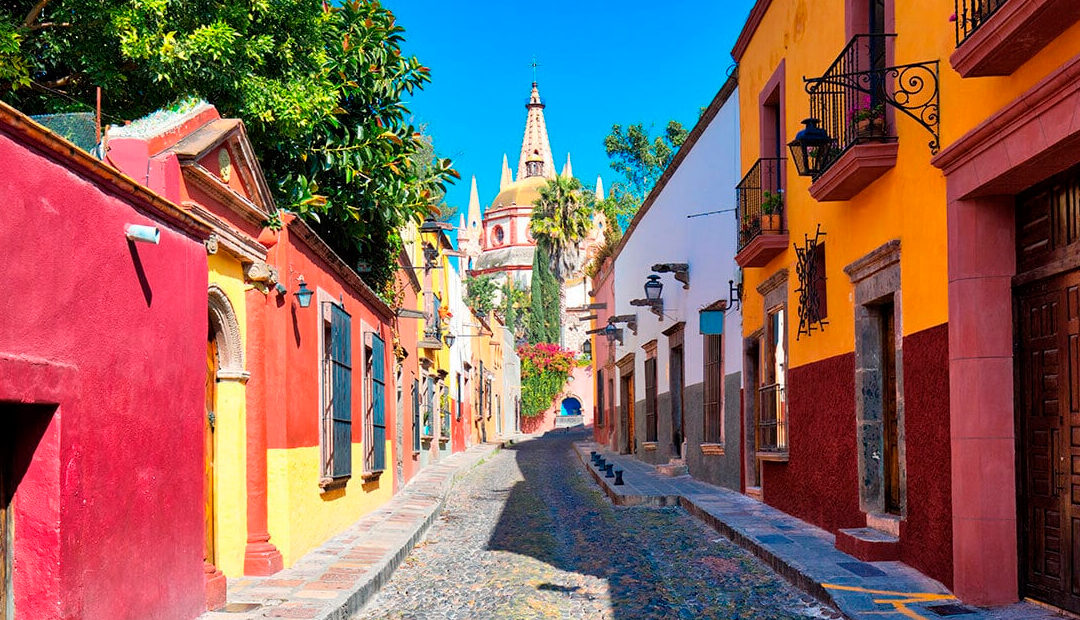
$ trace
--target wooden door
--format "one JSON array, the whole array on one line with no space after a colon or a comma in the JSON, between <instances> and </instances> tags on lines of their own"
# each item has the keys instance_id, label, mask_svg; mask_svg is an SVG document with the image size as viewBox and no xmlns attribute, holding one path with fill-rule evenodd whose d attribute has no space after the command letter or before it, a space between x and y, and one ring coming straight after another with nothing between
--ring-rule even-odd
<instances>
[{"instance_id":1,"label":"wooden door","mask_svg":"<svg viewBox=\"0 0 1080 620\"><path fill-rule=\"evenodd\" d=\"M621 423L623 442L622 453L629 454L633 454L634 442L634 401L633 374L620 377L621 385L621 393L620 397L621 405Z\"/></svg>"},{"instance_id":2,"label":"wooden door","mask_svg":"<svg viewBox=\"0 0 1080 620\"><path fill-rule=\"evenodd\" d=\"M1080 612L1080 496L1080 488L1080 327L1080 272L1073 272L1023 288L1017 293L1018 357L1020 403L1018 436L1020 444L1021 485L1019 502L1022 525L1021 581L1025 595L1074 612Z\"/></svg>"},{"instance_id":3,"label":"wooden door","mask_svg":"<svg viewBox=\"0 0 1080 620\"><path fill-rule=\"evenodd\" d=\"M204 502L205 534L204 557L205 561L214 565L216 561L214 518L214 475L215 443L214 439L216 390L218 364L217 345L212 333L208 336L207 355L207 369L205 390L204 443Z\"/></svg>"},{"instance_id":4,"label":"wooden door","mask_svg":"<svg viewBox=\"0 0 1080 620\"><path fill-rule=\"evenodd\" d=\"M11 546L9 521L12 499L9 495L13 490L10 471L13 458L10 442L6 439L0 439L0 620L8 620L7 610L9 602Z\"/></svg>"},{"instance_id":5,"label":"wooden door","mask_svg":"<svg viewBox=\"0 0 1080 620\"><path fill-rule=\"evenodd\" d=\"M885 509L887 513L899 515L901 511L899 440L899 427L897 409L897 392L895 315L893 303L889 302L880 306L880 320L882 392L883 457L884 477L884 497Z\"/></svg>"},{"instance_id":6,"label":"wooden door","mask_svg":"<svg viewBox=\"0 0 1080 620\"><path fill-rule=\"evenodd\" d=\"M684 387L684 361L683 350L681 346L670 349L670 397L671 401L673 454L677 457L682 457L682 446L684 438L684 407L683 403Z\"/></svg>"}]
</instances>

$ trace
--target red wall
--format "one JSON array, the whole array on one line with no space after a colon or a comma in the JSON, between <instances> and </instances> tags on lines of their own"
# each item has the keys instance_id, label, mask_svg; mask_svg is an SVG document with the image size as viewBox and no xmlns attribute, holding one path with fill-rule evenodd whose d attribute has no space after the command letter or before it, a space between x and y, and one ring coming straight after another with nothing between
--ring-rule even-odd
<instances>
[{"instance_id":1,"label":"red wall","mask_svg":"<svg viewBox=\"0 0 1080 620\"><path fill-rule=\"evenodd\" d=\"M15 423L24 470L14 498L14 597L20 618L192 618L203 610L203 411L207 317L207 264L202 243L134 210L132 198L115 189L106 190L73 171L71 161L58 162L28 148L0 127L0 188L5 214L0 223L0 268L9 294L0 297L0 356L9 357L0 374L0 400L51 400L59 406L0 415L4 429ZM161 245L129 244L123 235L125 223L157 225L161 230Z\"/></svg>"},{"instance_id":2,"label":"red wall","mask_svg":"<svg viewBox=\"0 0 1080 620\"><path fill-rule=\"evenodd\" d=\"M262 388L268 420L268 449L278 449L319 446L320 355L319 332L321 326L318 290L325 290L335 301L343 298L346 311L351 315L352 365L352 437L354 442L361 441L363 422L362 396L367 378L363 366L364 333L368 330L377 332L386 344L384 360L386 375L385 419L388 439L393 440L396 410L393 389L393 360L392 337L388 323L390 317L377 314L373 306L348 282L342 278L293 231L287 224L266 260L280 270L279 277L289 291L286 295L249 296L248 301L261 305L265 331L253 324L251 334L266 333L266 342L263 353L266 377L280 377L277 381L247 386L249 393ZM316 291L308 308L300 308L294 294L302 274L310 290ZM392 468L391 454L387 453L386 466ZM289 223L295 217L285 214L284 220Z\"/></svg>"},{"instance_id":3,"label":"red wall","mask_svg":"<svg viewBox=\"0 0 1080 620\"><path fill-rule=\"evenodd\" d=\"M400 450L403 463L403 475L394 479L398 490L420 470L419 453L413 452L413 414L414 408L412 388L415 380L419 378L416 319L397 319L396 327L401 346L408 352L408 356L402 363L403 371L402 375L403 425L402 444L394 443L394 450ZM405 274L404 269L399 269L397 276L397 287L403 290L402 308L417 308L417 293L412 286L411 279ZM388 426L388 436L394 436ZM390 390L396 390L395 386Z\"/></svg>"},{"instance_id":4,"label":"red wall","mask_svg":"<svg viewBox=\"0 0 1080 620\"><path fill-rule=\"evenodd\" d=\"M840 528L865 527L865 518L859 507L857 465L854 383L854 353L790 369L788 373L789 438L789 463L764 462L762 488L765 502L797 517L834 532Z\"/></svg>"},{"instance_id":5,"label":"red wall","mask_svg":"<svg viewBox=\"0 0 1080 620\"><path fill-rule=\"evenodd\" d=\"M613 379L612 386L617 392L619 383L615 376L616 372L615 367L606 368L607 364L614 362L614 352L606 337L599 335L593 337L594 370L592 380L595 388L597 370L603 369L604 395L604 410L601 424L594 424L593 432L595 441L610 448L616 448L613 444L618 412L615 402L616 394L607 392L608 379ZM607 325L607 317L614 314L614 277L612 263L609 259L594 286L593 303L607 303L607 308L597 310L598 319L594 323L596 329Z\"/></svg>"},{"instance_id":6,"label":"red wall","mask_svg":"<svg viewBox=\"0 0 1080 620\"><path fill-rule=\"evenodd\" d=\"M953 581L952 551L952 511L950 445L948 324L942 325L907 336L903 341L904 414L907 482L907 516L901 525L901 559L907 563L951 588Z\"/></svg>"}]
</instances>

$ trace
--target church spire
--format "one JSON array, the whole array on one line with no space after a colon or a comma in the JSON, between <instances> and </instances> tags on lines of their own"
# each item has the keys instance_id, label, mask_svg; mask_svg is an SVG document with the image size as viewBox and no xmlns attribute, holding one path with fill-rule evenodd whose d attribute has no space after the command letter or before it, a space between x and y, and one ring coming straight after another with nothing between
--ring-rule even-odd
<instances>
[{"instance_id":1,"label":"church spire","mask_svg":"<svg viewBox=\"0 0 1080 620\"><path fill-rule=\"evenodd\" d=\"M503 159L499 190L502 191L513 182L513 178L512 173L508 165L507 155L504 152Z\"/></svg>"},{"instance_id":2,"label":"church spire","mask_svg":"<svg viewBox=\"0 0 1080 620\"><path fill-rule=\"evenodd\" d=\"M604 189L602 179L600 175L598 174L596 183L595 196L598 201L601 201L605 199Z\"/></svg>"},{"instance_id":3,"label":"church spire","mask_svg":"<svg viewBox=\"0 0 1080 620\"><path fill-rule=\"evenodd\" d=\"M568 179L573 177L572 167L570 154L568 152L566 162L562 170L561 176Z\"/></svg>"},{"instance_id":4,"label":"church spire","mask_svg":"<svg viewBox=\"0 0 1080 620\"><path fill-rule=\"evenodd\" d=\"M468 224L470 228L479 227L481 220L480 204L475 175L472 175L471 188L468 209Z\"/></svg>"},{"instance_id":5,"label":"church spire","mask_svg":"<svg viewBox=\"0 0 1080 620\"><path fill-rule=\"evenodd\" d=\"M545 106L540 97L536 82L533 82L529 103L525 105L528 111L520 156L517 177L519 181L530 176L541 176L549 178L556 178L555 168L547 133L543 110Z\"/></svg>"}]
</instances>

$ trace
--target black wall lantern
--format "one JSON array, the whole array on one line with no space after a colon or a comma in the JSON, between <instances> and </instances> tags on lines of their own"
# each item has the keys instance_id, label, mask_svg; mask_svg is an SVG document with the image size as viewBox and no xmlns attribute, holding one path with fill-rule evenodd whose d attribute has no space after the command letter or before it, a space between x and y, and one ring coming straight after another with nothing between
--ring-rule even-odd
<instances>
[{"instance_id":1,"label":"black wall lantern","mask_svg":"<svg viewBox=\"0 0 1080 620\"><path fill-rule=\"evenodd\" d=\"M659 275L649 275L644 286L645 295L647 300L654 303L661 301L663 286Z\"/></svg>"},{"instance_id":2,"label":"black wall lantern","mask_svg":"<svg viewBox=\"0 0 1080 620\"><path fill-rule=\"evenodd\" d=\"M833 140L826 131L819 127L819 119L813 118L808 118L802 121L805 126L788 145L794 162L799 175L815 178L820 175L830 161Z\"/></svg>"},{"instance_id":3,"label":"black wall lantern","mask_svg":"<svg viewBox=\"0 0 1080 620\"><path fill-rule=\"evenodd\" d=\"M302 275L298 277L299 288L295 293L299 304L301 308L305 308L309 307L313 295L313 291L307 287L307 285Z\"/></svg>"},{"instance_id":4,"label":"black wall lantern","mask_svg":"<svg viewBox=\"0 0 1080 620\"><path fill-rule=\"evenodd\" d=\"M452 347L456 339L455 335L451 333L447 333L443 339L445 343L448 348Z\"/></svg>"},{"instance_id":5,"label":"black wall lantern","mask_svg":"<svg viewBox=\"0 0 1080 620\"><path fill-rule=\"evenodd\" d=\"M591 357L592 353L592 345L591 340L586 340L583 345L583 351L584 355Z\"/></svg>"}]
</instances>

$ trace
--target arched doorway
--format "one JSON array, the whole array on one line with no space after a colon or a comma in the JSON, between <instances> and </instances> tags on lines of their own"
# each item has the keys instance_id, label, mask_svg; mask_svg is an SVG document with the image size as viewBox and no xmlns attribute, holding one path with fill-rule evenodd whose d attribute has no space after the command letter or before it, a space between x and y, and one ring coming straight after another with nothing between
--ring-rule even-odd
<instances>
[{"instance_id":1,"label":"arched doorway","mask_svg":"<svg viewBox=\"0 0 1080 620\"><path fill-rule=\"evenodd\" d=\"M578 416L582 415L582 406L580 400L576 397L571 396L564 399L562 402L560 410L560 415L565 416Z\"/></svg>"},{"instance_id":2,"label":"arched doorway","mask_svg":"<svg viewBox=\"0 0 1080 620\"><path fill-rule=\"evenodd\" d=\"M222 506L236 505L235 497L225 497L236 492L235 484L228 483L244 473L231 470L227 465L224 471L216 456L220 454L232 454L236 447L237 434L243 434L242 417L237 409L244 402L235 391L245 382L247 375L243 368L243 350L239 323L233 306L226 294L218 285L212 283L208 289L208 320L206 360L204 431L204 512L205 526L204 555L209 599L211 590L224 592L224 575L219 569L226 557L231 558L232 564L242 563L242 548L222 543L236 538L232 522L236 521L234 510L228 509L223 515Z\"/></svg>"}]
</instances>

